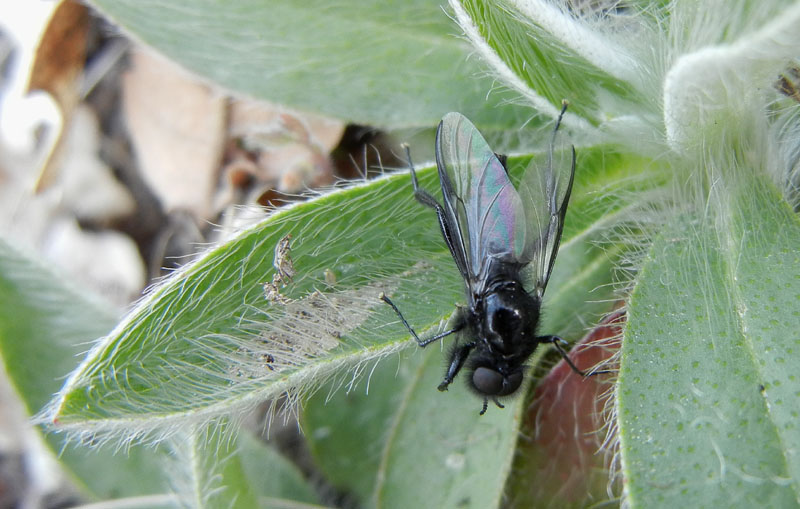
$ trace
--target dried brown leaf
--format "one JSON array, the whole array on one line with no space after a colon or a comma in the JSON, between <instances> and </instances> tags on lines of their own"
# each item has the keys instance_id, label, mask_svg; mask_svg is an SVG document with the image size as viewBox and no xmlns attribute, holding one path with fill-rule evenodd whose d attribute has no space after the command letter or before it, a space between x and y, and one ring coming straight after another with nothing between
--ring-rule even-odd
<instances>
[{"instance_id":1,"label":"dried brown leaf","mask_svg":"<svg viewBox=\"0 0 800 509\"><path fill-rule=\"evenodd\" d=\"M127 123L143 177L159 199L167 211L188 210L201 220L213 217L212 197L217 185L218 174L225 141L226 98L160 57L141 51L135 51L132 56L132 67L123 77L123 104Z\"/></svg>"},{"instance_id":2,"label":"dried brown leaf","mask_svg":"<svg viewBox=\"0 0 800 509\"><path fill-rule=\"evenodd\" d=\"M79 2L71 0L62 0L54 10L37 48L29 79L28 91L42 90L50 94L59 107L63 119L62 126L68 125L71 115L79 101L79 79L82 75L85 63L87 38L90 19L88 9ZM60 166L62 157L64 128L56 136L49 153L41 169L36 188L37 192L43 190L52 183Z\"/></svg>"}]
</instances>

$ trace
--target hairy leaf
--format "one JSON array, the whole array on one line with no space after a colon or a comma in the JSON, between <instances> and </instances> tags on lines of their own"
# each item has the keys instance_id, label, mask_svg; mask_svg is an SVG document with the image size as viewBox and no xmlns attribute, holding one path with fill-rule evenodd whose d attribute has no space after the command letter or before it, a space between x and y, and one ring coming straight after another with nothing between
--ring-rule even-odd
<instances>
[{"instance_id":1,"label":"hairy leaf","mask_svg":"<svg viewBox=\"0 0 800 509\"><path fill-rule=\"evenodd\" d=\"M722 208L724 228L718 229L702 216L691 214L659 234L643 266L642 274L630 302L628 323L623 344L618 396L622 467L631 504L640 507L672 507L682 505L710 507L723 505L789 507L797 506L800 472L800 461L795 444L800 443L797 409L800 404L798 349L800 286L800 222L763 177L752 177L730 195L729 209Z\"/></svg>"}]
</instances>

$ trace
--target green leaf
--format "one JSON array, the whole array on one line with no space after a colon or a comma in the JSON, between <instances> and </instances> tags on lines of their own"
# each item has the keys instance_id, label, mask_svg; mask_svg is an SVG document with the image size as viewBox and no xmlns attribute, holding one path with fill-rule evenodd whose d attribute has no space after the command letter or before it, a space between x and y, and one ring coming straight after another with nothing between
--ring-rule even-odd
<instances>
[{"instance_id":1,"label":"green leaf","mask_svg":"<svg viewBox=\"0 0 800 509\"><path fill-rule=\"evenodd\" d=\"M267 444L248 433L240 433L237 438L238 448L238 455L245 475L249 484L259 496L259 507L266 508L273 508L300 507L298 503L313 504L320 504L319 499L312 488L295 465L289 461Z\"/></svg>"},{"instance_id":2,"label":"green leaf","mask_svg":"<svg viewBox=\"0 0 800 509\"><path fill-rule=\"evenodd\" d=\"M392 428L396 413L402 406L406 390L425 359L423 351L405 350L374 365L364 365L363 370L367 375L366 380L348 385L340 382L328 384L303 403L302 427L317 465L321 468L328 482L359 500L362 505L372 501L382 457L388 437L388 430ZM454 390L440 397L452 397ZM438 348L434 348L436 354L441 355ZM429 390L436 391L432 385Z\"/></svg>"},{"instance_id":3,"label":"green leaf","mask_svg":"<svg viewBox=\"0 0 800 509\"><path fill-rule=\"evenodd\" d=\"M267 445L246 432L237 433L234 438L231 434L234 428L225 418L208 426L189 427L168 441L172 449L172 464L169 468L171 479L178 496L184 506L213 509L218 508L240 508L244 509L300 507L319 503L311 487L304 479L296 467Z\"/></svg>"},{"instance_id":4,"label":"green leaf","mask_svg":"<svg viewBox=\"0 0 800 509\"><path fill-rule=\"evenodd\" d=\"M490 408L483 417L479 415L481 401L467 396L464 387L454 387L450 392L459 392L458 397L450 394L439 394L435 388L442 380L442 354L436 348L423 353L423 362L404 390L404 396L390 428L378 473L375 497L377 506L394 507L470 507L481 508L498 507L516 444L516 427L522 407L518 398L504 409Z\"/></svg>"},{"instance_id":5,"label":"green leaf","mask_svg":"<svg viewBox=\"0 0 800 509\"><path fill-rule=\"evenodd\" d=\"M661 10L661 17L668 16L675 27L674 33L679 39L674 43L686 51L696 50L704 46L718 46L735 44L744 38L748 38L768 25L786 18L794 4L796 11L796 2L789 0L769 0L757 2L746 0L713 0L700 3L688 1L672 2L669 8ZM762 54L760 58L769 58L773 55Z\"/></svg>"},{"instance_id":6,"label":"green leaf","mask_svg":"<svg viewBox=\"0 0 800 509\"><path fill-rule=\"evenodd\" d=\"M489 408L485 416L479 416L482 401L470 394L463 383L454 383L446 394L435 389L441 381L444 361L441 348L433 347L408 355L404 352L401 359L388 359L369 369L368 391L363 384L346 393L341 390L328 399L323 391L305 405L303 424L318 463L334 485L352 494L366 506L403 507L451 507L460 504L464 507L495 507L501 495L516 442L516 425L521 399L508 403L505 409Z\"/></svg>"},{"instance_id":7,"label":"green leaf","mask_svg":"<svg viewBox=\"0 0 800 509\"><path fill-rule=\"evenodd\" d=\"M76 356L86 351L88 342L108 332L117 320L113 310L88 300L74 288L67 285L60 276L36 261L21 254L0 238L0 330L0 344L7 371L29 412L35 412L46 404L59 387L58 378L75 368Z\"/></svg>"},{"instance_id":8,"label":"green leaf","mask_svg":"<svg viewBox=\"0 0 800 509\"><path fill-rule=\"evenodd\" d=\"M800 364L798 331L800 327L800 222L770 184L750 174L743 174L718 211L721 219L716 226L700 215L688 215L660 233L648 255L629 305L628 323L623 343L618 392L618 403L622 464L631 507L798 507L800 472L798 409L800 405Z\"/></svg>"},{"instance_id":9,"label":"green leaf","mask_svg":"<svg viewBox=\"0 0 800 509\"><path fill-rule=\"evenodd\" d=\"M66 284L61 277L41 264L23 255L0 239L0 358L11 381L30 414L42 407L58 389L64 375L75 368L76 357L85 351L89 342L110 330L116 319L112 311L100 305ZM137 448L115 454L111 448L94 451L82 450L72 443L67 446L60 436L46 435L46 440L76 483L96 498L102 499L161 492L165 488L158 472L160 464L155 453Z\"/></svg>"},{"instance_id":10,"label":"green leaf","mask_svg":"<svg viewBox=\"0 0 800 509\"><path fill-rule=\"evenodd\" d=\"M397 321L391 309L378 299L381 292L398 295L397 304L428 323L442 316L459 295L462 284L428 212L411 199L408 174L394 175L279 211L230 242L212 249L196 263L175 274L140 304L87 358L62 392L53 416L63 428L118 430L125 434L162 428L167 430L189 419L201 419L244 408L288 391L311 388L335 372L407 346L407 333L401 328L386 329L385 324ZM291 254L297 274L289 286L281 290L290 303L268 302L262 284L273 277L274 246L287 234L291 234ZM435 175L430 169L420 173L423 185L432 189ZM332 287L325 282L325 271L332 271L338 279Z\"/></svg>"},{"instance_id":11,"label":"green leaf","mask_svg":"<svg viewBox=\"0 0 800 509\"><path fill-rule=\"evenodd\" d=\"M468 57L471 51L468 45L456 37L452 23L439 3L421 0L366 3L356 1L332 3L320 0L302 2L254 0L223 2L215 0L195 0L190 4L177 0L94 0L94 4L105 14L146 43L189 70L236 92L303 110L321 113L353 122L392 128L434 126L447 111L462 111L477 122L516 129L530 117L530 113L508 104L509 95L499 92L486 96L493 85L491 78L479 76L480 67Z\"/></svg>"},{"instance_id":12,"label":"green leaf","mask_svg":"<svg viewBox=\"0 0 800 509\"><path fill-rule=\"evenodd\" d=\"M682 153L711 146L727 146L731 139L743 138L742 133L750 129L758 132L766 130L763 113L778 96L776 88L778 78L797 57L800 43L800 32L796 29L800 21L800 4L781 1L754 3L737 1L735 6L724 5L723 16L719 16L715 4L678 2L680 7L674 15L691 39L685 42L686 53L675 57L664 79L663 90L664 119L667 139L674 151Z\"/></svg>"},{"instance_id":13,"label":"green leaf","mask_svg":"<svg viewBox=\"0 0 800 509\"><path fill-rule=\"evenodd\" d=\"M181 432L171 439L173 464L169 469L172 483L184 506L208 509L250 509L258 507L258 497L245 472L240 458L237 454L238 446L237 441L231 439L225 423L220 425L192 427ZM274 465L267 463L261 467L266 470L271 470Z\"/></svg>"},{"instance_id":14,"label":"green leaf","mask_svg":"<svg viewBox=\"0 0 800 509\"><path fill-rule=\"evenodd\" d=\"M483 0L467 0L453 3L457 20L483 59L494 71L496 76L540 111L555 117L564 98L571 103L570 114L579 116L596 126L620 116L641 113L657 114L648 103L639 88L644 86L640 81L642 76L636 72L637 62L613 38L605 37L599 24L591 26L588 21L545 1L520 2L516 1L495 2Z\"/></svg>"}]
</instances>

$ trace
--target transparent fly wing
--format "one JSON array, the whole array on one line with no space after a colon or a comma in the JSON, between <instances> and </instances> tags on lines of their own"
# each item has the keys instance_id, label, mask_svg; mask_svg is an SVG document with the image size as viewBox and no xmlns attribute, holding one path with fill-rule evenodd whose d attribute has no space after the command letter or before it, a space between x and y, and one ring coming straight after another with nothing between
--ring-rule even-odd
<instances>
[{"instance_id":1,"label":"transparent fly wing","mask_svg":"<svg viewBox=\"0 0 800 509\"><path fill-rule=\"evenodd\" d=\"M559 245L564 222L564 218L572 188L575 168L575 151L564 133L559 128L565 107L556 123L549 143L547 155L543 162L532 161L523 176L519 191L526 215L528 245L523 258L530 260L530 264L526 270L527 279L534 281L534 292L541 296L548 282Z\"/></svg>"},{"instance_id":2,"label":"transparent fly wing","mask_svg":"<svg viewBox=\"0 0 800 509\"><path fill-rule=\"evenodd\" d=\"M488 261L492 259L523 264L530 260L524 257L531 250L526 248L527 220L521 198L511 182L504 166L472 123L459 113L447 113L438 127L436 138L436 157L443 194L446 213L457 226L457 236L466 256L466 262L471 288L478 280Z\"/></svg>"}]
</instances>

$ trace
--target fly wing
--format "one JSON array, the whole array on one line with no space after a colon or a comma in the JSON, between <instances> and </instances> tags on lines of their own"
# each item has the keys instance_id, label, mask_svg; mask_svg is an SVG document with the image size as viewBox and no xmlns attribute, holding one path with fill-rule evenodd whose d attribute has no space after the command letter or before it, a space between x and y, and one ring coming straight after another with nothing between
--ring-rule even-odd
<instances>
[{"instance_id":1,"label":"fly wing","mask_svg":"<svg viewBox=\"0 0 800 509\"><path fill-rule=\"evenodd\" d=\"M566 108L565 104L557 121L549 143L546 160L538 165L534 159L525 171L519 190L526 214L528 243L527 251L523 257L530 260L530 264L526 271L526 279L534 281L534 292L541 297L549 280L559 245L564 223L564 219L572 188L575 168L575 149L559 129L561 118Z\"/></svg>"},{"instance_id":2,"label":"fly wing","mask_svg":"<svg viewBox=\"0 0 800 509\"><path fill-rule=\"evenodd\" d=\"M436 138L436 156L446 213L458 228L457 240L461 242L465 255L470 287L474 289L490 259L526 264L530 259L525 257L531 250L526 248L526 218L521 198L511 182L504 166L472 123L460 113L447 113L438 127Z\"/></svg>"}]
</instances>

